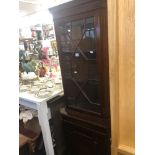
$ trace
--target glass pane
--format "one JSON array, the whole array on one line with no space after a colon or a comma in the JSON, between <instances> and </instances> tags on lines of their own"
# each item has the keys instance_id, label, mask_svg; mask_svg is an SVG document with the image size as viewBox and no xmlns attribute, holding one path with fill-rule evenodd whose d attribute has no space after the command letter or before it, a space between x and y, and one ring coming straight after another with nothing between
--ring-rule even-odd
<instances>
[{"instance_id":1,"label":"glass pane","mask_svg":"<svg viewBox=\"0 0 155 155\"><path fill-rule=\"evenodd\" d=\"M64 24L61 28L62 33L60 39L61 37L61 58L63 59L62 66L63 73L67 100L70 106L74 106L78 108L82 108L98 112L100 111L99 95L98 88L98 72L96 66L96 41L94 23L94 17L87 17L89 18L85 18L74 21L69 22Z\"/></svg>"},{"instance_id":2,"label":"glass pane","mask_svg":"<svg viewBox=\"0 0 155 155\"><path fill-rule=\"evenodd\" d=\"M94 18L92 17L88 17L90 18L86 18L85 21L85 34L84 32L83 37L79 44L79 47L82 51L88 60L91 59L96 59L96 54L95 39L95 33L94 22Z\"/></svg>"},{"instance_id":3,"label":"glass pane","mask_svg":"<svg viewBox=\"0 0 155 155\"><path fill-rule=\"evenodd\" d=\"M66 33L69 35L67 36L71 36L71 23L69 22L70 23L66 23Z\"/></svg>"},{"instance_id":4,"label":"glass pane","mask_svg":"<svg viewBox=\"0 0 155 155\"><path fill-rule=\"evenodd\" d=\"M64 26L62 25L60 26L59 27L59 32L61 36L64 32Z\"/></svg>"},{"instance_id":5,"label":"glass pane","mask_svg":"<svg viewBox=\"0 0 155 155\"><path fill-rule=\"evenodd\" d=\"M78 40L78 41L82 38L84 30L84 20L79 20L75 21L72 21L72 27L71 36L72 40Z\"/></svg>"},{"instance_id":6,"label":"glass pane","mask_svg":"<svg viewBox=\"0 0 155 155\"><path fill-rule=\"evenodd\" d=\"M93 28L94 28L94 18L92 17L88 17L87 19L86 17L86 22L85 27L88 31L89 30Z\"/></svg>"},{"instance_id":7,"label":"glass pane","mask_svg":"<svg viewBox=\"0 0 155 155\"><path fill-rule=\"evenodd\" d=\"M66 52L64 53L70 52L70 49L68 47L65 47L61 48L62 52Z\"/></svg>"}]
</instances>

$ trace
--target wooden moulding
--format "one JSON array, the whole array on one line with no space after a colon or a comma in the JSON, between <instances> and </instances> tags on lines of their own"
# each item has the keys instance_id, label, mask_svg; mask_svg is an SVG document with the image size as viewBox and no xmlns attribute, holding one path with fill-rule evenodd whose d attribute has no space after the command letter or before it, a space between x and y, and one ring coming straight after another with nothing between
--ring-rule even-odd
<instances>
[{"instance_id":1,"label":"wooden moulding","mask_svg":"<svg viewBox=\"0 0 155 155\"><path fill-rule=\"evenodd\" d=\"M54 7L50 8L49 10L52 15L53 15L54 20L59 18L63 18L65 15L65 17L79 14L79 7L80 9L80 13L82 13L91 11L104 7L102 8L106 8L107 7L106 2L106 0L103 1L99 0L75 0L70 2ZM69 8L69 12L68 10Z\"/></svg>"},{"instance_id":2,"label":"wooden moulding","mask_svg":"<svg viewBox=\"0 0 155 155\"><path fill-rule=\"evenodd\" d=\"M70 109L70 110L63 108L61 108L60 111L61 115L62 115L64 120L73 124L75 123L77 125L78 123L81 127L92 128L92 130L97 131L102 133L107 134L110 136L110 134L109 130L108 125L107 125L109 121L108 119L104 119L100 117L95 117L86 113L83 113L73 110Z\"/></svg>"},{"instance_id":3,"label":"wooden moulding","mask_svg":"<svg viewBox=\"0 0 155 155\"><path fill-rule=\"evenodd\" d=\"M135 153L135 152L134 148L132 148L128 146L123 145L119 145L118 150L118 155L134 155Z\"/></svg>"}]
</instances>

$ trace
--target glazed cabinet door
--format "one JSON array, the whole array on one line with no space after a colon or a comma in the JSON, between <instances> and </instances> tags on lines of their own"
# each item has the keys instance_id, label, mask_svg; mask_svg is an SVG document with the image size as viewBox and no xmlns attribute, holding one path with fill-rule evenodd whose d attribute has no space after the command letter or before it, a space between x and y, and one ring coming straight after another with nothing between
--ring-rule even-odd
<instances>
[{"instance_id":1,"label":"glazed cabinet door","mask_svg":"<svg viewBox=\"0 0 155 155\"><path fill-rule=\"evenodd\" d=\"M59 21L55 22L55 28L56 30L59 53L61 67L63 80L64 90L66 100L68 107L72 107L80 109L84 109L90 111L94 111L100 113L101 111L101 107L99 96L99 77L97 61L98 57L99 47L97 47L97 42L100 36L96 33L96 28L99 28L99 21L98 23L99 16L95 16L93 15L84 15L73 17Z\"/></svg>"}]
</instances>

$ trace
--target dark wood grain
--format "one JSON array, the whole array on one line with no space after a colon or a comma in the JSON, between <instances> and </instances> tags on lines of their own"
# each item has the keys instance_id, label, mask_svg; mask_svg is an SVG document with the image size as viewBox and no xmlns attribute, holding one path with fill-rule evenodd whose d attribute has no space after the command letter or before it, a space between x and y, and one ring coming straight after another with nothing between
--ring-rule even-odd
<instances>
[{"instance_id":1,"label":"dark wood grain","mask_svg":"<svg viewBox=\"0 0 155 155\"><path fill-rule=\"evenodd\" d=\"M102 155L110 155L110 135L111 131L110 126L110 105L109 82L109 66L108 43L108 35L107 12L107 1L95 0L77 0L49 9L53 16L55 27L57 43L63 82L64 92L64 101L66 105L65 109L61 110L61 114L63 119L64 129L66 140L70 154L71 155ZM86 36L86 30L92 34L94 33L94 37ZM89 52L87 52L92 50L94 52L92 57L90 57ZM93 18L93 22L90 22L91 18ZM90 28L86 28L87 25L91 27ZM79 56L75 57L78 52ZM87 24L88 18L89 20L89 24ZM92 45L88 44L92 41ZM75 70L78 73L74 74Z\"/></svg>"},{"instance_id":2,"label":"dark wood grain","mask_svg":"<svg viewBox=\"0 0 155 155\"><path fill-rule=\"evenodd\" d=\"M68 151L70 154L71 155L94 155L110 155L110 138L108 132L109 132L108 129L101 126L100 127L95 124L91 122L85 122L85 120L80 120L80 118L78 117L72 116L65 112L61 109L61 113L63 117L64 127L65 136L68 147Z\"/></svg>"}]
</instances>

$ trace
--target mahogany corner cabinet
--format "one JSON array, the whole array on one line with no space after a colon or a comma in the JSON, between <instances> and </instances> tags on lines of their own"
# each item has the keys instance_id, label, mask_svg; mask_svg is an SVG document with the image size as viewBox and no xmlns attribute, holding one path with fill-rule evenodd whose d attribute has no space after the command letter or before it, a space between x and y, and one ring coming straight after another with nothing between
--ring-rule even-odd
<instances>
[{"instance_id":1,"label":"mahogany corner cabinet","mask_svg":"<svg viewBox=\"0 0 155 155\"><path fill-rule=\"evenodd\" d=\"M64 90L64 96L65 108L61 109L60 112L63 119L63 127L68 151L67 155L110 155L111 142L110 141L111 134L110 119L110 106L109 83L109 68L108 45L108 34L107 11L107 0L74 0L49 9L53 16L60 63L62 77Z\"/></svg>"}]
</instances>

